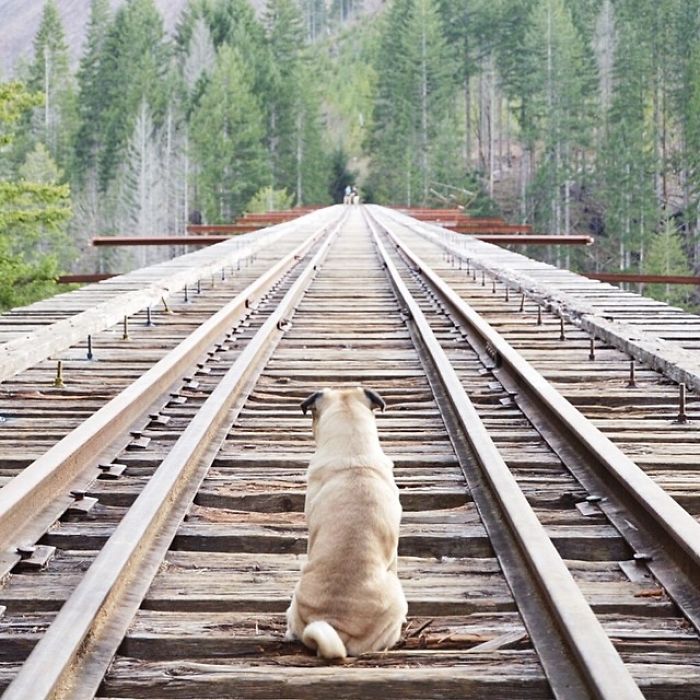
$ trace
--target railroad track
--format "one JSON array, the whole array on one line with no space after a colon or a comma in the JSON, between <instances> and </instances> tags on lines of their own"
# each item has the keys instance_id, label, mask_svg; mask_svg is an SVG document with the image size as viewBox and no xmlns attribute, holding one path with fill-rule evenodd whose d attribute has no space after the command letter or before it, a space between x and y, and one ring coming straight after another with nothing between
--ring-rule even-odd
<instances>
[{"instance_id":1,"label":"railroad track","mask_svg":"<svg viewBox=\"0 0 700 700\"><path fill-rule=\"evenodd\" d=\"M0 510L0 530L8 543L22 531L23 551L5 551L8 574L0 594L0 679L7 698L77 697L138 698L268 697L358 697L673 698L696 697L700 691L698 620L699 525L554 390L430 271L441 257L436 243L399 224L383 210L353 207L320 216L318 229L288 243L289 257L251 305L241 293L227 331L211 329L199 352L210 359L175 392L173 377L153 400L166 398L136 437L132 420L102 444L101 469L93 458L54 483L53 499L38 485L32 499L46 498L42 518L12 517L12 509ZM404 510L399 549L399 572L409 600L409 620L398 649L327 666L299 645L283 642L284 616L306 547L303 508L305 467L312 450L309 420L300 414L298 403L319 386L361 384L375 388L389 403L378 423L384 450L393 458ZM14 462L13 478L0 494L8 494L34 464ZM445 277L458 266L437 265ZM66 490L81 478L83 489Z\"/></svg>"}]
</instances>

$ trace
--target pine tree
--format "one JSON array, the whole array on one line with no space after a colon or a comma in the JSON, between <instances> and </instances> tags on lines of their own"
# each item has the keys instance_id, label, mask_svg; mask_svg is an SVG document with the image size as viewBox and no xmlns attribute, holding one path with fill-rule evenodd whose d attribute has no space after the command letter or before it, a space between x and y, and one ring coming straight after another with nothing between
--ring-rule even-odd
<instances>
[{"instance_id":1,"label":"pine tree","mask_svg":"<svg viewBox=\"0 0 700 700\"><path fill-rule=\"evenodd\" d=\"M528 54L531 94L529 127L543 147L543 157L538 166L534 185L536 220L541 227L553 234L566 234L572 231L572 188L576 182L581 183L585 176L582 166L584 153L591 143L592 111L591 95L594 91L595 75L587 70L587 57L583 41L570 12L562 0L541 0L534 9L525 44ZM559 258L562 249L556 248L557 262L562 262ZM569 264L568 256L563 262Z\"/></svg>"},{"instance_id":2,"label":"pine tree","mask_svg":"<svg viewBox=\"0 0 700 700\"><path fill-rule=\"evenodd\" d=\"M248 201L269 180L265 165L263 113L252 91L251 77L247 74L244 62L235 49L223 45L219 52L217 64L191 121L191 139L194 157L199 168L198 183L198 197L209 221L229 222L241 212Z\"/></svg>"},{"instance_id":3,"label":"pine tree","mask_svg":"<svg viewBox=\"0 0 700 700\"><path fill-rule=\"evenodd\" d=\"M99 74L99 86L102 91L105 105L101 127L104 141L99 160L99 178L103 190L116 173L122 152L132 131L142 101L146 98L151 107L156 125L160 126L167 110L169 88L168 73L170 53L163 27L163 21L152 0L132 0L119 9L105 40Z\"/></svg>"},{"instance_id":4,"label":"pine tree","mask_svg":"<svg viewBox=\"0 0 700 700\"><path fill-rule=\"evenodd\" d=\"M57 184L52 178L60 172L45 148L39 144L28 156L18 175L0 173L0 310L45 297L56 291L55 279L62 261L67 260L69 249L65 236L65 224L70 215L70 194L68 186ZM0 145L7 146L12 143L15 128L27 111L41 102L41 93L30 94L20 82L0 84ZM39 182L26 179L31 176L39 178Z\"/></svg>"},{"instance_id":5,"label":"pine tree","mask_svg":"<svg viewBox=\"0 0 700 700\"><path fill-rule=\"evenodd\" d=\"M73 81L69 67L69 54L63 27L55 0L46 0L40 24L34 42L34 60L30 67L29 89L43 94L43 105L34 112L34 134L45 144L52 156L61 166L66 167L70 165L73 134L77 126L76 99Z\"/></svg>"},{"instance_id":6,"label":"pine tree","mask_svg":"<svg viewBox=\"0 0 700 700\"><path fill-rule=\"evenodd\" d=\"M107 105L102 90L101 80L103 76L102 63L104 56L104 50L110 23L110 13L109 0L91 0L91 8L85 43L85 48L77 75L79 90L78 110L79 116L79 125L75 138L75 178L80 184L96 179L88 177L88 173L95 173L99 154L104 147L104 116Z\"/></svg>"},{"instance_id":7,"label":"pine tree","mask_svg":"<svg viewBox=\"0 0 700 700\"><path fill-rule=\"evenodd\" d=\"M267 0L264 19L271 60L271 75L266 95L268 126L267 140L271 175L275 187L297 191L297 169L300 120L299 116L302 109L300 97L303 65L303 32L301 16L293 0Z\"/></svg>"},{"instance_id":8,"label":"pine tree","mask_svg":"<svg viewBox=\"0 0 700 700\"><path fill-rule=\"evenodd\" d=\"M687 255L683 249L681 237L672 220L667 220L659 232L653 235L643 270L648 274L689 276L691 273ZM693 287L685 285L650 284L645 286L645 294L662 301L673 304L686 304Z\"/></svg>"},{"instance_id":9,"label":"pine tree","mask_svg":"<svg viewBox=\"0 0 700 700\"><path fill-rule=\"evenodd\" d=\"M448 124L453 113L455 88L453 56L445 40L440 16L434 0L396 0L387 15L380 43L381 47L377 60L378 85L370 144L373 154L372 190L384 201L426 204L437 167L435 148L441 126ZM450 158L453 162L460 157L456 149ZM440 163L443 172L446 164ZM450 154L443 151L443 158Z\"/></svg>"}]
</instances>

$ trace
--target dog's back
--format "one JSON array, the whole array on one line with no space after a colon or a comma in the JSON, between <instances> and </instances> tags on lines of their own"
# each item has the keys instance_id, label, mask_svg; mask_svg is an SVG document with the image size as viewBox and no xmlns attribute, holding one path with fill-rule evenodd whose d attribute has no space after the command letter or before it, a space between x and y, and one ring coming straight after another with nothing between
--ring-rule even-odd
<instances>
[{"instance_id":1,"label":"dog's back","mask_svg":"<svg viewBox=\"0 0 700 700\"><path fill-rule=\"evenodd\" d=\"M351 655L388 648L397 642L406 612L406 601L396 573L396 560L401 508L390 461L381 450L372 413L373 402L384 406L377 394L358 390L326 391L318 393L313 410L317 450L309 466L306 504L305 508L309 531L308 558L288 612L289 634L297 637L326 657Z\"/></svg>"}]
</instances>

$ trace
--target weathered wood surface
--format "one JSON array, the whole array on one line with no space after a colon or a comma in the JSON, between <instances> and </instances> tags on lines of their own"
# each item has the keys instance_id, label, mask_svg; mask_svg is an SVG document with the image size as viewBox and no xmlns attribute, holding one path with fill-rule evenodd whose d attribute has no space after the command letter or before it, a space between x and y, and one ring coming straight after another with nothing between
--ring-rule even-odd
<instances>
[{"instance_id":1,"label":"weathered wood surface","mask_svg":"<svg viewBox=\"0 0 700 700\"><path fill-rule=\"evenodd\" d=\"M690 339L694 344L693 358L698 370L697 350L700 346L700 318L658 302L594 282L582 280L568 271L559 270L512 253L475 245L468 250L472 259L497 274L511 286L509 301L504 298L505 285L499 281L495 295L490 280L481 286L481 271L475 281L455 264L445 258L437 245L409 232L406 227L397 227L397 232L443 276L459 294L491 323L580 410L691 512L700 516L700 481L697 422L700 417L700 397L697 392L687 394L687 412L691 420L685 424L675 423L678 413L678 388L672 380L648 368L660 369L658 365L651 362L636 366L636 387L629 388L629 338L659 337L658 348L676 348L673 352L680 358ZM569 322L573 308L575 318L614 316L614 321L604 320L601 326L610 333L596 340L596 360L588 360L590 327L573 325ZM537 325L536 306L528 299L520 313L521 297L513 290L521 284L543 304L542 325ZM560 312L566 317L565 340L560 340ZM612 338L616 330L624 331L618 340ZM671 377L681 380L687 377L670 372ZM674 474L685 474L687 478L676 480Z\"/></svg>"},{"instance_id":2,"label":"weathered wood surface","mask_svg":"<svg viewBox=\"0 0 700 700\"><path fill-rule=\"evenodd\" d=\"M223 446L145 599L100 693L105 697L456 697L521 698L549 697L549 690L468 490L429 385L366 235L357 227L343 234L305 299ZM377 418L383 446L393 459L404 511L398 570L409 600L409 624L398 650L328 667L298 645L282 643L283 617L305 556L306 535L303 517L304 474L313 447L309 416L300 415L299 402L322 384L368 383L386 398L389 410ZM587 494L537 434L444 316L434 323L480 413L528 499L549 532L588 601L630 663L649 697L690 698L699 686L693 660L700 654L700 643L644 565L632 564L632 552L595 506L580 507ZM567 329L568 342L558 341L558 321L548 317L540 328L522 315L513 321L514 294L508 320L489 289L476 285L476 296L492 319L504 318L503 328L577 403L615 430L616 437L691 504L697 495L691 459L697 456L698 435L649 412L672 409L669 388L652 373L638 372L639 391L624 387L626 361L615 349L598 350L599 361L588 363L586 335ZM65 517L43 540L60 548L45 571L14 573L0 590L0 605L8 607L0 621L0 687L36 642L95 555L203 401L208 387L225 368L213 365L181 404L169 403L163 410L168 423L145 426L148 445L118 454L125 476L92 484L87 494L99 500L90 513ZM47 379L51 367L39 367L13 387L22 398L12 419L16 430L0 463L0 479L13 473L75 421L92 410L94 385L76 384L51 403L32 384ZM158 355L157 342L143 356L114 337L105 346L104 379L110 384L139 370ZM184 333L194 320L186 310L176 318ZM0 398L0 408L18 405L9 394ZM609 393L610 404L601 402L603 385ZM254 332L254 323L239 335L244 339ZM79 366L77 350L67 364ZM643 444L636 441L637 434L651 436Z\"/></svg>"},{"instance_id":3,"label":"weathered wood surface","mask_svg":"<svg viewBox=\"0 0 700 700\"><path fill-rule=\"evenodd\" d=\"M49 308L55 315L54 320L43 319L41 324L29 323L30 333L25 332L14 323L20 309L9 315L0 316L0 337L4 342L0 347L0 380L6 379L54 353L59 352L119 322L124 315L130 315L143 310L146 306L157 303L187 285L194 285L203 278L219 275L223 266L230 266L254 253L261 246L256 240L269 244L273 240L268 238L256 239L254 235L245 240L229 241L209 250L196 253L132 273L99 283L100 291L109 294L98 306L94 297L82 292L65 294L32 306L32 313ZM313 223L308 223L311 229L330 215L326 214L312 215ZM276 241L287 229L283 226L272 234ZM70 315L58 311L65 301ZM286 224L286 228L299 229L299 223ZM76 296L86 303L73 305ZM132 283L135 289L129 290Z\"/></svg>"},{"instance_id":4,"label":"weathered wood surface","mask_svg":"<svg viewBox=\"0 0 700 700\"><path fill-rule=\"evenodd\" d=\"M476 263L513 290L526 289L528 296L574 319L587 331L677 380L700 389L700 359L684 346L690 341L694 349L700 345L700 328L697 317L653 300L645 299L606 284L583 278L566 270L561 270L479 241L460 239L459 244L453 244L454 253L470 257L472 267ZM440 256L436 243L430 242L409 231L405 225L394 227L411 240L411 245L433 265L444 268L455 267L443 261L439 266ZM677 325L684 324L680 334L674 333L674 325L667 333L665 325L658 325L650 330L647 326L652 310L672 315ZM636 319L633 314L627 317L626 308L633 312L642 307L646 314ZM454 269L453 276L465 281L467 272ZM514 290L512 295L513 305L520 303ZM434 233L437 227L428 227Z\"/></svg>"}]
</instances>

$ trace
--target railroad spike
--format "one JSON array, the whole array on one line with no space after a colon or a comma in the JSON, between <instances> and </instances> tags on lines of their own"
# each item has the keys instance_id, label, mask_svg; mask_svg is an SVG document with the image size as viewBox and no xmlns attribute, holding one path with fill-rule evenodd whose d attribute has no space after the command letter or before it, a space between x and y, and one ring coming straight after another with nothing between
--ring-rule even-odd
<instances>
[{"instance_id":1,"label":"railroad spike","mask_svg":"<svg viewBox=\"0 0 700 700\"><path fill-rule=\"evenodd\" d=\"M677 416L674 422L680 424L685 424L689 422L689 418L686 412L686 384L682 382L679 385L679 411Z\"/></svg>"},{"instance_id":2,"label":"railroad spike","mask_svg":"<svg viewBox=\"0 0 700 700\"><path fill-rule=\"evenodd\" d=\"M63 363L59 360L57 363L57 370L56 375L53 382L53 387L61 388L65 386L63 378Z\"/></svg>"}]
</instances>

